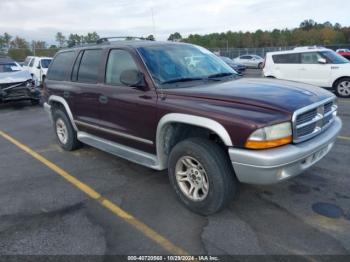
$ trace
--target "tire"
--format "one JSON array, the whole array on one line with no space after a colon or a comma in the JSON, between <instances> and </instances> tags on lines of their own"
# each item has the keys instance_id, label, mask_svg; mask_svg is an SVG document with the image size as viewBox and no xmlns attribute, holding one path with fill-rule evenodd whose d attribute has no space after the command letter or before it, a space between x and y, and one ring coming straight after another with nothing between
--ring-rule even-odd
<instances>
[{"instance_id":1,"label":"tire","mask_svg":"<svg viewBox=\"0 0 350 262\"><path fill-rule=\"evenodd\" d=\"M215 213L223 209L233 198L236 192L237 184L232 166L226 152L216 143L206 139L200 138L189 138L175 145L170 154L168 164L168 171L170 182L175 191L178 198L185 206L194 212L203 215L207 215ZM193 176L197 176L198 187L203 188L199 190L194 189L191 197L190 191L191 185L194 185ZM189 162L197 168L190 168ZM181 178L183 181L179 182L177 177ZM196 194L198 199L194 199ZM197 194L194 193L196 190Z\"/></svg>"},{"instance_id":2,"label":"tire","mask_svg":"<svg viewBox=\"0 0 350 262\"><path fill-rule=\"evenodd\" d=\"M54 109L52 114L53 118L53 125L57 139L59 144L64 150L68 151L72 151L80 147L81 145L77 138L77 133L74 129L72 125L65 112L61 109Z\"/></svg>"},{"instance_id":3,"label":"tire","mask_svg":"<svg viewBox=\"0 0 350 262\"><path fill-rule=\"evenodd\" d=\"M262 69L263 67L263 63L259 63L258 65L258 69Z\"/></svg>"},{"instance_id":4,"label":"tire","mask_svg":"<svg viewBox=\"0 0 350 262\"><path fill-rule=\"evenodd\" d=\"M349 98L350 96L350 77L340 78L335 84L334 87L335 92L338 97L347 98Z\"/></svg>"}]
</instances>

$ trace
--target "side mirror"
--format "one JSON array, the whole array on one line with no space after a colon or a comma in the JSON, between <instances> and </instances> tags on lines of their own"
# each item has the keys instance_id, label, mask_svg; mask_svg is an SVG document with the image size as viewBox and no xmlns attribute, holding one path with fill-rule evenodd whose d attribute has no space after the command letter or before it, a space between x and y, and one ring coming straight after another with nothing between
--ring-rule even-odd
<instances>
[{"instance_id":1,"label":"side mirror","mask_svg":"<svg viewBox=\"0 0 350 262\"><path fill-rule=\"evenodd\" d=\"M327 62L325 58L319 58L318 61L319 64L326 64Z\"/></svg>"},{"instance_id":2,"label":"side mirror","mask_svg":"<svg viewBox=\"0 0 350 262\"><path fill-rule=\"evenodd\" d=\"M131 70L126 70L121 73L120 78L120 82L125 85L129 86L138 87L144 87L146 86L143 73L137 70L133 70L133 69Z\"/></svg>"},{"instance_id":3,"label":"side mirror","mask_svg":"<svg viewBox=\"0 0 350 262\"><path fill-rule=\"evenodd\" d=\"M37 69L41 69L41 66L39 65L38 64Z\"/></svg>"}]
</instances>

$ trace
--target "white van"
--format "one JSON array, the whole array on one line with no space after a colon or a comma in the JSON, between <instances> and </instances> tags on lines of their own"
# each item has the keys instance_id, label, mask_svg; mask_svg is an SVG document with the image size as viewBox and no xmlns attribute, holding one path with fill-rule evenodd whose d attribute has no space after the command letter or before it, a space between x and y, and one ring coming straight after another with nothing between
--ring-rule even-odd
<instances>
[{"instance_id":1,"label":"white van","mask_svg":"<svg viewBox=\"0 0 350 262\"><path fill-rule=\"evenodd\" d=\"M42 85L43 80L46 76L48 68L52 60L52 58L48 57L42 57L28 56L25 60L23 65L23 69L28 71L32 74L33 78L37 80L38 85Z\"/></svg>"},{"instance_id":2,"label":"white van","mask_svg":"<svg viewBox=\"0 0 350 262\"><path fill-rule=\"evenodd\" d=\"M267 53L265 59L265 64L263 70L264 77L272 77L274 78L302 82L326 88L333 89L338 96L343 97L350 97L350 61L349 61L332 50L318 47L299 47L289 51L271 52Z\"/></svg>"}]
</instances>

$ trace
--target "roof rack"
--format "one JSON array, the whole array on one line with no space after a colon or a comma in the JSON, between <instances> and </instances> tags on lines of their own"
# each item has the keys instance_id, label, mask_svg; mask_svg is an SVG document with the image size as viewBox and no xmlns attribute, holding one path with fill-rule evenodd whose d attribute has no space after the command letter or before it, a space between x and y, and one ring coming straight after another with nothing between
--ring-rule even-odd
<instances>
[{"instance_id":1,"label":"roof rack","mask_svg":"<svg viewBox=\"0 0 350 262\"><path fill-rule=\"evenodd\" d=\"M96 44L100 44L108 42L110 42L109 39L117 39L117 41L120 40L118 41L125 40L149 40L146 38L142 37L126 36L120 36L116 37L105 37L101 38L96 41Z\"/></svg>"}]
</instances>

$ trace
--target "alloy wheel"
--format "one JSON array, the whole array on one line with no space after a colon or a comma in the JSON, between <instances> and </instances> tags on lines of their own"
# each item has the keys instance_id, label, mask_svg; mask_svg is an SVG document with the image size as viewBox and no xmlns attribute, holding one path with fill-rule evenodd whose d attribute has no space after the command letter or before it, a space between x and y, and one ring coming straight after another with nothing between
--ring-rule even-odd
<instances>
[{"instance_id":1,"label":"alloy wheel","mask_svg":"<svg viewBox=\"0 0 350 262\"><path fill-rule=\"evenodd\" d=\"M175 168L175 174L177 183L180 189L184 195L188 198L193 201L200 201L204 200L207 196L209 191L209 182L208 177L205 170L200 162L194 158L189 156L182 156L177 162Z\"/></svg>"}]
</instances>

